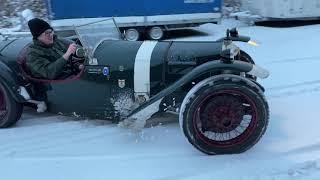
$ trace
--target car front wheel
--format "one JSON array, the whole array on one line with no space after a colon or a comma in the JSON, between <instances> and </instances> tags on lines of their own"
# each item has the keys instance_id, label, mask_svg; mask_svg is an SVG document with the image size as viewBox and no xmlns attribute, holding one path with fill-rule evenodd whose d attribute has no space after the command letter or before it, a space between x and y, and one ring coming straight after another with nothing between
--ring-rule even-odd
<instances>
[{"instance_id":1,"label":"car front wheel","mask_svg":"<svg viewBox=\"0 0 320 180\"><path fill-rule=\"evenodd\" d=\"M262 91L248 80L232 77L228 78L227 77L216 81L213 81L208 78L192 89L185 98L181 108L179 120L184 133L188 140L194 147L203 152L210 155L219 154L231 154L243 152L255 145L265 132L267 127L269 115L268 105L264 98Z\"/></svg>"},{"instance_id":2,"label":"car front wheel","mask_svg":"<svg viewBox=\"0 0 320 180\"><path fill-rule=\"evenodd\" d=\"M22 104L19 103L15 101L15 100L12 96L8 91L4 85L0 82L0 128L4 128L9 127L13 125L20 119L22 112L23 108Z\"/></svg>"}]
</instances>

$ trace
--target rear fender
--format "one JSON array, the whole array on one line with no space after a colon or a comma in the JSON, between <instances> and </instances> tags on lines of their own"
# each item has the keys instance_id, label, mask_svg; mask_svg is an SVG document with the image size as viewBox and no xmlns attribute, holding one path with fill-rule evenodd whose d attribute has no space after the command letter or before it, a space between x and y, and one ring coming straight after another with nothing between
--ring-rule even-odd
<instances>
[{"instance_id":1,"label":"rear fender","mask_svg":"<svg viewBox=\"0 0 320 180\"><path fill-rule=\"evenodd\" d=\"M7 66L4 62L0 61L0 80L15 100L20 103L25 102L25 99L21 96L19 92L20 90L20 84L18 80L18 75Z\"/></svg>"}]
</instances>

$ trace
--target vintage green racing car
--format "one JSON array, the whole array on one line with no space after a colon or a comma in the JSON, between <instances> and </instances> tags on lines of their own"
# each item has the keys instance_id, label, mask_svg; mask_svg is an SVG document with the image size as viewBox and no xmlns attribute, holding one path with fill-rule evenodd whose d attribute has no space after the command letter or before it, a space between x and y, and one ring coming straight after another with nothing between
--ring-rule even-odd
<instances>
[{"instance_id":1,"label":"vintage green racing car","mask_svg":"<svg viewBox=\"0 0 320 180\"><path fill-rule=\"evenodd\" d=\"M77 51L77 57L83 60L84 68L80 71L75 71L73 75L65 79L48 80L35 78L30 75L25 65L26 49L32 41L31 37L7 39L0 42L0 127L4 128L12 126L19 120L25 106L36 106L41 102L34 100L36 89L34 84L41 84L48 88L47 94L48 100L48 111L65 115L76 115L84 117L104 119L119 123L119 125L136 129L143 128L149 118L153 115L160 112L170 112L178 114L181 128L188 141L197 149L209 155L239 153L243 152L255 145L265 132L268 124L269 110L264 94L264 88L257 82L257 78L265 78L269 75L268 71L256 65L250 56L236 46L233 41L251 42L249 37L240 36L236 29L228 30L225 37L217 41L205 42L161 41L123 41L119 32L111 19L110 22L99 22L75 27L76 36L69 37L83 47Z\"/></svg>"}]
</instances>

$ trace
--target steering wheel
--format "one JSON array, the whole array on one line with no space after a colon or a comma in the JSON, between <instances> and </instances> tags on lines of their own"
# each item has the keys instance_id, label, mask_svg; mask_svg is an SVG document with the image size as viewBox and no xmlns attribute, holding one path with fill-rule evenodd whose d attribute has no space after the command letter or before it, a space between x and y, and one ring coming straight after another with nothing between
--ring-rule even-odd
<instances>
[{"instance_id":1,"label":"steering wheel","mask_svg":"<svg viewBox=\"0 0 320 180\"><path fill-rule=\"evenodd\" d=\"M79 67L80 65L84 63L85 59L84 54L84 52L82 48L78 48L76 51L76 53L71 55L69 58L68 63L68 65L72 73L73 74L75 75L79 73L82 70Z\"/></svg>"}]
</instances>

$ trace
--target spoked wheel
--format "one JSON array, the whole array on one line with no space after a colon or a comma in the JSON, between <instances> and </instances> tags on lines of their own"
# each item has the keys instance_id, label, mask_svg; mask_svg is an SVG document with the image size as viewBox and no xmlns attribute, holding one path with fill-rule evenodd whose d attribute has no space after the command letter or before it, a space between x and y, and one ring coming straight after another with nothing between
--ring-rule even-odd
<instances>
[{"instance_id":1,"label":"spoked wheel","mask_svg":"<svg viewBox=\"0 0 320 180\"><path fill-rule=\"evenodd\" d=\"M207 154L221 154L240 153L245 151L251 147L261 138L265 131L268 123L268 106L259 87L255 87L251 82L242 81L222 80L212 82L209 77L208 79L203 81L200 86L195 86L186 97L182 106L180 114L180 123L186 136L191 144L201 151Z\"/></svg>"},{"instance_id":2,"label":"spoked wheel","mask_svg":"<svg viewBox=\"0 0 320 180\"><path fill-rule=\"evenodd\" d=\"M240 91L234 90L222 90L217 92L213 92L209 94L198 104L195 112L193 118L193 125L195 128L197 135L209 144L212 144L218 146L223 147L231 145L235 145L250 137L253 131L252 131L257 125L257 108L254 102Z\"/></svg>"},{"instance_id":3,"label":"spoked wheel","mask_svg":"<svg viewBox=\"0 0 320 180\"><path fill-rule=\"evenodd\" d=\"M14 124L18 121L21 116L23 107L21 106L23 105L15 101L11 95L6 89L3 85L4 84L0 83L0 128L4 128L12 126Z\"/></svg>"}]
</instances>

